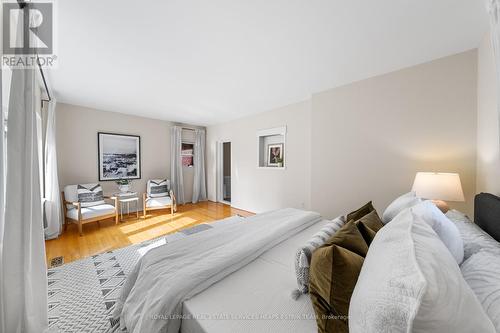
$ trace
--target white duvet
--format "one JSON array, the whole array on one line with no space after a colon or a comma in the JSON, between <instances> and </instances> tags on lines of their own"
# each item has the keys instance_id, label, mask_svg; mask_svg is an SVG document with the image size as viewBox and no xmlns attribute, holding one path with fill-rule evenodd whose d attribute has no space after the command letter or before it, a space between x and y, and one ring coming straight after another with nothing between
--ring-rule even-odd
<instances>
[{"instance_id":1,"label":"white duvet","mask_svg":"<svg viewBox=\"0 0 500 333\"><path fill-rule=\"evenodd\" d=\"M481 250L473 255L461 265L461 270L464 278L475 294L495 327L496 332L500 332L500 259L497 252L496 254L486 250Z\"/></svg>"},{"instance_id":2,"label":"white duvet","mask_svg":"<svg viewBox=\"0 0 500 333\"><path fill-rule=\"evenodd\" d=\"M114 316L120 319L120 329L133 333L178 332L181 324L182 303L228 275L246 265L268 250L300 231L320 221L320 214L293 209L284 209L250 217L239 223L204 231L154 249L143 256L129 276L122 290L122 294L115 308Z\"/></svg>"}]
</instances>

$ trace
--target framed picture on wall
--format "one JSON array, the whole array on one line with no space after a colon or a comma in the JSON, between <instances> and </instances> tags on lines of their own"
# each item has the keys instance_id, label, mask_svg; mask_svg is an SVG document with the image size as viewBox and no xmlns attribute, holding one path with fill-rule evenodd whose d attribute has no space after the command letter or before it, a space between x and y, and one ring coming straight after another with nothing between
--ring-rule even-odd
<instances>
[{"instance_id":1,"label":"framed picture on wall","mask_svg":"<svg viewBox=\"0 0 500 333\"><path fill-rule=\"evenodd\" d=\"M103 181L123 179L141 179L141 171L140 136L98 132L98 157L99 181Z\"/></svg>"},{"instance_id":2,"label":"framed picture on wall","mask_svg":"<svg viewBox=\"0 0 500 333\"><path fill-rule=\"evenodd\" d=\"M267 162L268 166L278 167L282 167L283 165L283 144L281 143L279 144L269 144L268 147L268 154Z\"/></svg>"},{"instance_id":3,"label":"framed picture on wall","mask_svg":"<svg viewBox=\"0 0 500 333\"><path fill-rule=\"evenodd\" d=\"M182 165L185 167L193 167L194 165L194 143L182 142L181 147L181 151Z\"/></svg>"}]
</instances>

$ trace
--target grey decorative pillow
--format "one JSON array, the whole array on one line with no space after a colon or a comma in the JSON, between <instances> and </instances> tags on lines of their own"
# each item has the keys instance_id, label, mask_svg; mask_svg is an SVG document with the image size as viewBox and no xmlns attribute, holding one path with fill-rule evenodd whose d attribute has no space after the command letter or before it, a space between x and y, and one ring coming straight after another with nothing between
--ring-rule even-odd
<instances>
[{"instance_id":1,"label":"grey decorative pillow","mask_svg":"<svg viewBox=\"0 0 500 333\"><path fill-rule=\"evenodd\" d=\"M102 188L100 184L77 184L77 190L78 200L81 204L81 207L89 207L98 205L105 204L103 196L103 192Z\"/></svg>"},{"instance_id":2,"label":"grey decorative pillow","mask_svg":"<svg viewBox=\"0 0 500 333\"><path fill-rule=\"evenodd\" d=\"M297 250L295 258L295 268L298 287L298 291L301 293L308 293L309 283L309 270L312 254L315 250L325 244L327 240L333 236L345 223L345 216L340 216L329 222L306 243ZM298 295L293 296L298 298Z\"/></svg>"},{"instance_id":3,"label":"grey decorative pillow","mask_svg":"<svg viewBox=\"0 0 500 333\"><path fill-rule=\"evenodd\" d=\"M165 179L161 180L150 180L148 183L148 196L151 197L162 197L169 196L169 181Z\"/></svg>"}]
</instances>

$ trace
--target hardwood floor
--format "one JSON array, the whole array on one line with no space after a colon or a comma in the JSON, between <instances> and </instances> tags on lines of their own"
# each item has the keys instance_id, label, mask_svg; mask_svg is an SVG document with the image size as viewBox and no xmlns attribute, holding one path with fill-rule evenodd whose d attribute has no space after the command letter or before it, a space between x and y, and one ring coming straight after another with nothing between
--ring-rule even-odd
<instances>
[{"instance_id":1,"label":"hardwood floor","mask_svg":"<svg viewBox=\"0 0 500 333\"><path fill-rule=\"evenodd\" d=\"M236 209L224 204L211 202L203 202L203 203L180 205L172 218L169 210L152 211L144 220L141 213L137 221L135 213L129 218L117 225L110 219L96 223L90 223L83 226L84 235L79 237L77 224L70 223L66 231L57 239L46 241L46 256L48 267L52 258L63 256L66 263L100 253L138 243L203 223L214 221L235 215L250 216L254 213Z\"/></svg>"}]
</instances>

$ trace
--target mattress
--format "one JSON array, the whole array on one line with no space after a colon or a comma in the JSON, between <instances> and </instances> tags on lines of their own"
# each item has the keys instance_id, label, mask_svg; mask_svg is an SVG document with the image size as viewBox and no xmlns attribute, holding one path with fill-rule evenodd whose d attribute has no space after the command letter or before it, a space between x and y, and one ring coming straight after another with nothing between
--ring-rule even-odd
<instances>
[{"instance_id":1,"label":"mattress","mask_svg":"<svg viewBox=\"0 0 500 333\"><path fill-rule=\"evenodd\" d=\"M296 250L326 224L326 220L317 223L268 251L251 263L183 303L183 316L181 333L265 332L305 332L317 332L314 310L308 295L303 295L297 300L292 299L291 292L298 287L295 276L294 259Z\"/></svg>"}]
</instances>

